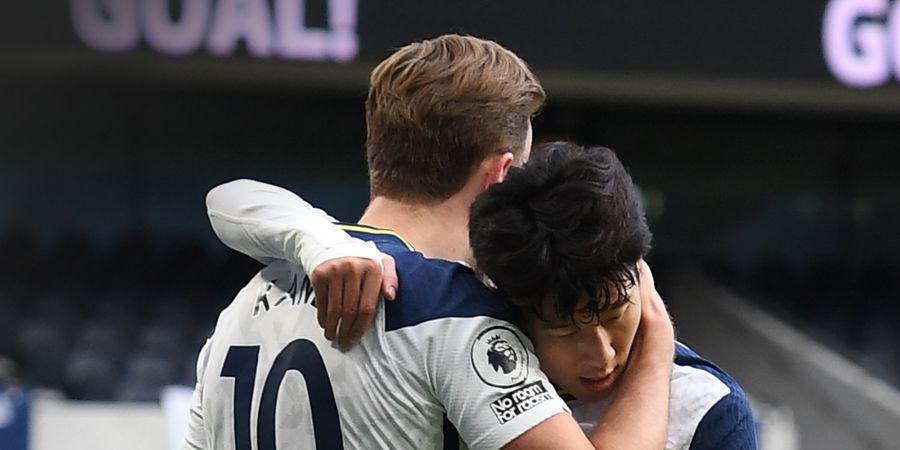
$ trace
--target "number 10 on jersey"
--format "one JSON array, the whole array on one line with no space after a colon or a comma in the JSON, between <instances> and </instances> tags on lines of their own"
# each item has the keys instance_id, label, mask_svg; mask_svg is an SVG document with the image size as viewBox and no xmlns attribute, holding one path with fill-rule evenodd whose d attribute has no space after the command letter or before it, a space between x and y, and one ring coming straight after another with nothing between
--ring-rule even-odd
<instances>
[{"instance_id":1,"label":"number 10 on jersey","mask_svg":"<svg viewBox=\"0 0 900 450\"><path fill-rule=\"evenodd\" d=\"M304 339L298 339L288 344L276 357L266 378L261 396L257 424L257 450L276 450L275 439L275 414L279 388L288 370L298 370L306 381L316 445L317 449L344 449L339 417L332 387L324 362L314 342ZM231 346L228 351L220 376L234 378L234 426L235 446L237 450L251 450L250 427L250 414L260 346Z\"/></svg>"}]
</instances>

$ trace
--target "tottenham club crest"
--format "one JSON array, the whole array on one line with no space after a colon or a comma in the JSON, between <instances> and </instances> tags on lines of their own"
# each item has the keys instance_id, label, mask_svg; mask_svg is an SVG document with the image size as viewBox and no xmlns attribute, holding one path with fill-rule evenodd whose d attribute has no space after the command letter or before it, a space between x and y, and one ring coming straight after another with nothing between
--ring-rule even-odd
<instances>
[{"instance_id":1,"label":"tottenham club crest","mask_svg":"<svg viewBox=\"0 0 900 450\"><path fill-rule=\"evenodd\" d=\"M496 387L512 387L522 382L527 378L528 354L520 338L510 328L498 326L483 331L476 339L473 345L471 355L473 367L478 375L486 384Z\"/></svg>"}]
</instances>

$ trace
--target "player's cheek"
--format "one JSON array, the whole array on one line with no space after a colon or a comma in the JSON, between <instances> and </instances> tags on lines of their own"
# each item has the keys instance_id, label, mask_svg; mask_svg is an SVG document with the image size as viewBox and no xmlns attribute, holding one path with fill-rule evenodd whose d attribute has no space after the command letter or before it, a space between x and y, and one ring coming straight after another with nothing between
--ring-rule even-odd
<instances>
[{"instance_id":1,"label":"player's cheek","mask_svg":"<svg viewBox=\"0 0 900 450\"><path fill-rule=\"evenodd\" d=\"M624 317L614 335L615 347L619 352L619 358L623 360L627 359L632 348L636 335L640 317L639 315L639 311L635 311L635 313L628 316Z\"/></svg>"},{"instance_id":2,"label":"player's cheek","mask_svg":"<svg viewBox=\"0 0 900 450\"><path fill-rule=\"evenodd\" d=\"M566 367L572 367L575 358L571 358L574 352L574 348L567 349L563 339L547 336L535 339L535 352L538 357L542 370L552 379L557 381L564 377Z\"/></svg>"}]
</instances>

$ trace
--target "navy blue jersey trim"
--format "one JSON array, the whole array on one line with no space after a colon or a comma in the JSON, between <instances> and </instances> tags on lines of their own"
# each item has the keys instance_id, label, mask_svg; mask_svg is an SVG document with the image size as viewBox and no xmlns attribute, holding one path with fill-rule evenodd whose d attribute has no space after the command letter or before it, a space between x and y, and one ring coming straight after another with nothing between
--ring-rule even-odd
<instances>
[{"instance_id":1,"label":"navy blue jersey trim","mask_svg":"<svg viewBox=\"0 0 900 450\"><path fill-rule=\"evenodd\" d=\"M400 236L388 230L380 230L346 227L347 232L352 236L375 243L379 250L392 256L396 263L399 286L395 301L385 302L385 332L420 324L431 320L447 318L468 318L485 316L512 322L514 317L510 308L501 296L484 285L470 268L457 262L428 258L412 249Z\"/></svg>"},{"instance_id":2,"label":"navy blue jersey trim","mask_svg":"<svg viewBox=\"0 0 900 450\"><path fill-rule=\"evenodd\" d=\"M504 300L481 283L471 269L458 263L443 260L427 259L418 253L407 252L393 254L397 266L399 286L396 300L385 304L386 317L385 324L386 332L437 319L448 318L465 318L485 316L512 322L513 316Z\"/></svg>"},{"instance_id":3,"label":"navy blue jersey trim","mask_svg":"<svg viewBox=\"0 0 900 450\"><path fill-rule=\"evenodd\" d=\"M719 400L706 414L698 425L691 443L689 450L756 450L758 446L755 423L749 403L742 391L737 390Z\"/></svg>"},{"instance_id":4,"label":"navy blue jersey trim","mask_svg":"<svg viewBox=\"0 0 900 450\"><path fill-rule=\"evenodd\" d=\"M736 395L745 396L739 384L729 375L715 364L704 358L680 342L676 342L676 346L674 364L681 366L687 366L702 370L714 376L731 390L731 395Z\"/></svg>"},{"instance_id":5,"label":"navy blue jersey trim","mask_svg":"<svg viewBox=\"0 0 900 450\"><path fill-rule=\"evenodd\" d=\"M414 247L404 238L400 235L392 230L373 227L365 225L345 223L335 223L341 228L352 235L359 234L358 238L372 241L377 243L379 242L390 243L400 245L411 251L415 251Z\"/></svg>"},{"instance_id":6,"label":"navy blue jersey trim","mask_svg":"<svg viewBox=\"0 0 900 450\"><path fill-rule=\"evenodd\" d=\"M681 366L688 366L700 369L710 373L730 387L738 385L732 378L715 364L704 358L685 345L676 341L674 363Z\"/></svg>"},{"instance_id":7,"label":"navy blue jersey trim","mask_svg":"<svg viewBox=\"0 0 900 450\"><path fill-rule=\"evenodd\" d=\"M455 426L449 421L448 417L444 413L443 418L443 450L459 450L460 448L459 441L460 443L458 432Z\"/></svg>"},{"instance_id":8,"label":"navy blue jersey trim","mask_svg":"<svg viewBox=\"0 0 900 450\"><path fill-rule=\"evenodd\" d=\"M754 450L758 447L752 410L746 395L740 386L730 375L683 344L676 342L675 364L682 366L690 366L704 371L714 376L729 388L730 392L709 409L699 423L690 446L690 450Z\"/></svg>"}]
</instances>

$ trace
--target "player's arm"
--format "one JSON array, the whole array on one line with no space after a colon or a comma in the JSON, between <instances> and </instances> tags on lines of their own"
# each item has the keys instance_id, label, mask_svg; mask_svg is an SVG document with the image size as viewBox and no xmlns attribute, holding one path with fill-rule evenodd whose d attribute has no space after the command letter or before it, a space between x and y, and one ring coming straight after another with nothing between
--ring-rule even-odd
<instances>
[{"instance_id":1,"label":"player's arm","mask_svg":"<svg viewBox=\"0 0 900 450\"><path fill-rule=\"evenodd\" d=\"M207 211L213 230L225 245L264 263L276 260L286 260L312 270L327 260L348 255L376 260L381 257L371 244L352 238L345 232L333 224L334 219L323 211L314 207L292 192L277 186L246 179L241 179L222 184L210 190L206 198Z\"/></svg>"},{"instance_id":2,"label":"player's arm","mask_svg":"<svg viewBox=\"0 0 900 450\"><path fill-rule=\"evenodd\" d=\"M318 318L328 340L337 338L340 345L347 346L359 339L370 326L382 291L389 300L393 298L398 283L391 258L380 253L371 242L366 242L353 238L333 223L333 218L323 211L314 207L292 192L276 186L251 180L235 180L213 188L206 198L209 219L216 234L226 246L266 263L276 260L286 260L299 265L309 274L317 296Z\"/></svg>"},{"instance_id":3,"label":"player's arm","mask_svg":"<svg viewBox=\"0 0 900 450\"><path fill-rule=\"evenodd\" d=\"M627 449L632 447L612 447L602 444L596 445L585 437L581 429L569 413L559 413L542 422L503 447L504 450L550 450L563 448L568 449L584 450L607 449L611 450L619 448ZM660 447L653 450L659 450Z\"/></svg>"},{"instance_id":4,"label":"player's arm","mask_svg":"<svg viewBox=\"0 0 900 450\"><path fill-rule=\"evenodd\" d=\"M527 338L510 323L486 318L474 318L475 326L467 331L465 322L459 320L446 330L422 330L433 336L432 345L408 350L411 358L423 359L431 366L429 376L435 386L435 396L445 408L448 419L454 424L461 438L470 450L492 450L500 448L507 450L591 450L596 449L619 450L644 447L614 447L594 444L584 433L539 367L539 363ZM510 365L492 366L488 350L495 342L502 342L502 348L511 350Z\"/></svg>"},{"instance_id":5,"label":"player's arm","mask_svg":"<svg viewBox=\"0 0 900 450\"><path fill-rule=\"evenodd\" d=\"M540 370L538 361L529 340L510 324L485 317L481 323L474 319L475 329L465 329L463 320L455 322L452 330L434 330L433 348L417 349L416 357L430 361L429 374L435 385L435 395L444 406L449 417L470 449L488 449L503 448L509 450L555 449L655 450L664 448L668 418L669 385L674 346L674 334L668 314L652 283L648 269L642 272L642 292L647 290L646 315L642 314L639 338L618 393L591 436L586 436ZM485 349L501 340L505 342L500 348L512 347L516 362L525 362L525 368L510 365L499 368L492 366ZM440 336L452 336L443 341Z\"/></svg>"},{"instance_id":6,"label":"player's arm","mask_svg":"<svg viewBox=\"0 0 900 450\"><path fill-rule=\"evenodd\" d=\"M639 263L640 271L639 288L642 313L635 344L619 388L609 408L600 420L592 436L592 441L606 448L625 449L662 449L666 443L672 366L675 345L673 325L664 303L656 290L650 267L642 259Z\"/></svg>"}]
</instances>

